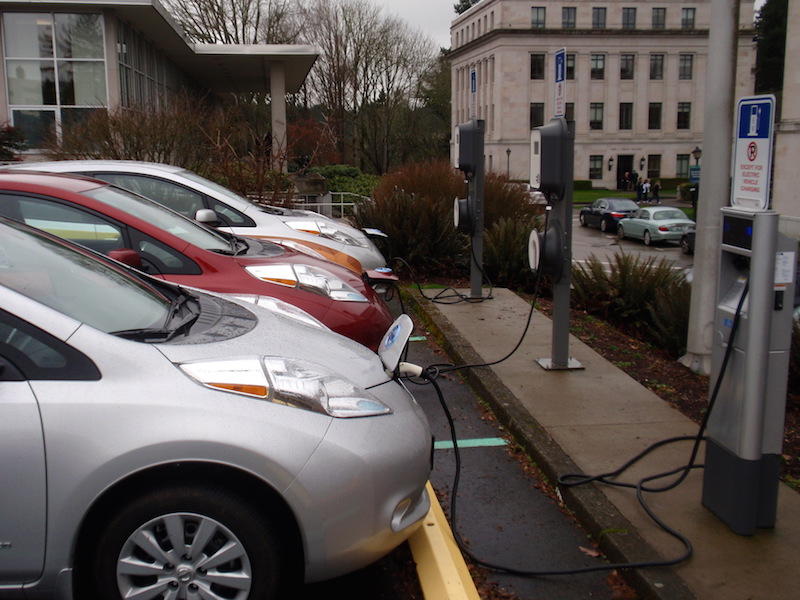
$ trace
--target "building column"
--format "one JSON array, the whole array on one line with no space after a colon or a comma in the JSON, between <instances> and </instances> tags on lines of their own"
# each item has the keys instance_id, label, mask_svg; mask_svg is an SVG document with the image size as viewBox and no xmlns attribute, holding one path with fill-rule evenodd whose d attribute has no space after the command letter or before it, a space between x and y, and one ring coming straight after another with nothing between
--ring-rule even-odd
<instances>
[{"instance_id":1,"label":"building column","mask_svg":"<svg viewBox=\"0 0 800 600\"><path fill-rule=\"evenodd\" d=\"M781 215L780 228L787 235L800 239L800 177L800 172L797 168L797 157L800 153L800 85L800 2L789 2L788 6L782 105L782 119L777 128L774 158L775 162L772 203L773 209Z\"/></svg>"},{"instance_id":2,"label":"building column","mask_svg":"<svg viewBox=\"0 0 800 600\"><path fill-rule=\"evenodd\" d=\"M274 169L278 169L284 172L288 172L288 159L286 113L286 94L285 65L281 63L270 63L271 126L272 130L272 165Z\"/></svg>"}]
</instances>

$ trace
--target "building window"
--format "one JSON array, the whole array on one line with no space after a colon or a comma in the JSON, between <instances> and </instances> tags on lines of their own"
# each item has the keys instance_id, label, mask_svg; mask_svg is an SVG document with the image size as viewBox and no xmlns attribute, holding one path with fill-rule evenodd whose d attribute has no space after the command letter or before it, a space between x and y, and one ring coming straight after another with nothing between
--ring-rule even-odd
<instances>
[{"instance_id":1,"label":"building window","mask_svg":"<svg viewBox=\"0 0 800 600\"><path fill-rule=\"evenodd\" d=\"M596 80L600 80L604 79L605 61L605 54L591 54L591 79Z\"/></svg>"},{"instance_id":2,"label":"building window","mask_svg":"<svg viewBox=\"0 0 800 600\"><path fill-rule=\"evenodd\" d=\"M592 7L592 29L606 29L606 8L602 7Z\"/></svg>"},{"instance_id":3,"label":"building window","mask_svg":"<svg viewBox=\"0 0 800 600\"><path fill-rule=\"evenodd\" d=\"M664 68L664 54L650 54L650 80L663 80Z\"/></svg>"},{"instance_id":4,"label":"building window","mask_svg":"<svg viewBox=\"0 0 800 600\"><path fill-rule=\"evenodd\" d=\"M575 72L576 56L573 52L573 54L566 54L566 74L566 79L571 80L575 80Z\"/></svg>"},{"instance_id":5,"label":"building window","mask_svg":"<svg viewBox=\"0 0 800 600\"><path fill-rule=\"evenodd\" d=\"M654 154L650 154L647 158L647 178L652 179L659 178L661 169L661 155Z\"/></svg>"},{"instance_id":6,"label":"building window","mask_svg":"<svg viewBox=\"0 0 800 600\"><path fill-rule=\"evenodd\" d=\"M695 29L695 20L696 8L682 8L681 27L683 29Z\"/></svg>"},{"instance_id":7,"label":"building window","mask_svg":"<svg viewBox=\"0 0 800 600\"><path fill-rule=\"evenodd\" d=\"M603 157L602 155L590 155L589 160L589 180L597 180L602 179Z\"/></svg>"},{"instance_id":8,"label":"building window","mask_svg":"<svg viewBox=\"0 0 800 600\"><path fill-rule=\"evenodd\" d=\"M13 125L21 129L30 148L41 147L46 138L60 126L81 121L107 104L103 21L100 14L4 13L5 67L9 106Z\"/></svg>"},{"instance_id":9,"label":"building window","mask_svg":"<svg viewBox=\"0 0 800 600\"><path fill-rule=\"evenodd\" d=\"M691 102L678 102L677 121L677 129L690 129L691 115Z\"/></svg>"},{"instance_id":10,"label":"building window","mask_svg":"<svg viewBox=\"0 0 800 600\"><path fill-rule=\"evenodd\" d=\"M530 129L544 125L544 103L530 103Z\"/></svg>"},{"instance_id":11,"label":"building window","mask_svg":"<svg viewBox=\"0 0 800 600\"><path fill-rule=\"evenodd\" d=\"M562 7L562 28L567 29L574 29L576 26L576 7Z\"/></svg>"},{"instance_id":12,"label":"building window","mask_svg":"<svg viewBox=\"0 0 800 600\"><path fill-rule=\"evenodd\" d=\"M633 103L629 103L620 103L619 108L619 130L631 130L633 127Z\"/></svg>"},{"instance_id":13,"label":"building window","mask_svg":"<svg viewBox=\"0 0 800 600\"><path fill-rule=\"evenodd\" d=\"M684 80L691 80L693 76L693 54L679 54L679 79Z\"/></svg>"},{"instance_id":14,"label":"building window","mask_svg":"<svg viewBox=\"0 0 800 600\"><path fill-rule=\"evenodd\" d=\"M565 120L570 121L574 121L574 102L567 102L565 105Z\"/></svg>"},{"instance_id":15,"label":"building window","mask_svg":"<svg viewBox=\"0 0 800 600\"><path fill-rule=\"evenodd\" d=\"M622 8L622 29L635 29L636 23L636 8Z\"/></svg>"},{"instance_id":16,"label":"building window","mask_svg":"<svg viewBox=\"0 0 800 600\"><path fill-rule=\"evenodd\" d=\"M648 128L652 130L656 130L661 129L662 113L662 103L649 103L648 114Z\"/></svg>"},{"instance_id":17,"label":"building window","mask_svg":"<svg viewBox=\"0 0 800 600\"><path fill-rule=\"evenodd\" d=\"M685 178L689 177L689 154L678 154L676 157L676 177Z\"/></svg>"},{"instance_id":18,"label":"building window","mask_svg":"<svg viewBox=\"0 0 800 600\"><path fill-rule=\"evenodd\" d=\"M652 29L665 29L666 25L666 8L652 8Z\"/></svg>"},{"instance_id":19,"label":"building window","mask_svg":"<svg viewBox=\"0 0 800 600\"><path fill-rule=\"evenodd\" d=\"M532 7L531 11L532 15L531 20L531 26L534 28L545 28L546 20L546 7Z\"/></svg>"},{"instance_id":20,"label":"building window","mask_svg":"<svg viewBox=\"0 0 800 600\"><path fill-rule=\"evenodd\" d=\"M590 103L590 121L589 125L591 130L603 130L603 110L604 106L603 103Z\"/></svg>"},{"instance_id":21,"label":"building window","mask_svg":"<svg viewBox=\"0 0 800 600\"><path fill-rule=\"evenodd\" d=\"M626 80L630 80L634 78L635 55L631 54L622 54L620 58L620 79Z\"/></svg>"},{"instance_id":22,"label":"building window","mask_svg":"<svg viewBox=\"0 0 800 600\"><path fill-rule=\"evenodd\" d=\"M543 53L530 54L530 78L540 80L544 79L545 73L545 54Z\"/></svg>"}]
</instances>

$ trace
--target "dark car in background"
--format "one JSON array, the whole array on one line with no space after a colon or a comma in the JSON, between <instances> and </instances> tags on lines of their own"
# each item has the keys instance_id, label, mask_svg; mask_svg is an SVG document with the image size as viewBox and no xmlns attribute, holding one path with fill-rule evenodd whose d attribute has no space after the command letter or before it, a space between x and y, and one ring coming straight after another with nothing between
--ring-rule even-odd
<instances>
[{"instance_id":1,"label":"dark car in background","mask_svg":"<svg viewBox=\"0 0 800 600\"><path fill-rule=\"evenodd\" d=\"M683 234L680 240L680 245L682 253L688 255L693 255L695 248L695 229L691 228Z\"/></svg>"},{"instance_id":2,"label":"dark car in background","mask_svg":"<svg viewBox=\"0 0 800 600\"><path fill-rule=\"evenodd\" d=\"M582 208L579 214L579 219L581 226L587 226L598 227L602 231L608 233L616 233L619 220L633 214L639 207L633 200L622 198L598 198L589 206Z\"/></svg>"}]
</instances>

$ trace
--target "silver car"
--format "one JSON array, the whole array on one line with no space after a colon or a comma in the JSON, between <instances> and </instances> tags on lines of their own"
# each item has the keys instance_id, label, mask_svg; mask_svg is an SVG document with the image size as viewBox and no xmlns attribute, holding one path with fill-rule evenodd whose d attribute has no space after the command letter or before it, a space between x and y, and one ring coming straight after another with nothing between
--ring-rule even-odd
<instances>
[{"instance_id":1,"label":"silver car","mask_svg":"<svg viewBox=\"0 0 800 600\"><path fill-rule=\"evenodd\" d=\"M159 202L191 218L199 217L206 223L214 222L224 231L238 235L253 237L265 237L276 241L285 240L291 244L293 240L301 242L307 251L355 270L372 270L385 267L385 258L365 233L341 221L336 221L311 211L259 206L224 187L181 167L149 162L103 160L65 161L25 163L4 168L35 170L63 173L78 173L104 180ZM361 266L341 259L339 253L356 259Z\"/></svg>"},{"instance_id":2,"label":"silver car","mask_svg":"<svg viewBox=\"0 0 800 600\"><path fill-rule=\"evenodd\" d=\"M386 335L379 355L327 329L298 309L266 298L232 299L159 281L38 230L0 218L0 510L0 596L14 598L267 599L281 597L281 585L329 578L362 567L390 551L410 535L430 507L424 487L431 468L431 433L425 416L410 394L391 375L411 327L403 315Z\"/></svg>"}]
</instances>

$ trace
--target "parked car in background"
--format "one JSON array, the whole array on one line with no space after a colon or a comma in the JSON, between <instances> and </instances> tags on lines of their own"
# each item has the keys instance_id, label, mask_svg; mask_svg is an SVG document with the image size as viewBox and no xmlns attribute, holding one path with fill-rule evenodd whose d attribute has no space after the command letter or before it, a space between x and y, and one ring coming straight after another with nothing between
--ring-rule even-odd
<instances>
[{"instance_id":1,"label":"parked car in background","mask_svg":"<svg viewBox=\"0 0 800 600\"><path fill-rule=\"evenodd\" d=\"M337 576L372 563L406 540L430 508L425 486L431 467L432 437L425 414L399 381L386 381L400 357L388 341L404 346L408 338L400 318L387 335L380 356L310 320L158 280L25 224L0 218L0 481L6 482L0 498L3 589L33 599L201 598L275 600L292 596L293 586Z\"/></svg>"},{"instance_id":2,"label":"parked car in background","mask_svg":"<svg viewBox=\"0 0 800 600\"><path fill-rule=\"evenodd\" d=\"M696 232L694 227L690 228L680 237L680 246L683 254L692 255L694 254L695 244L695 234Z\"/></svg>"},{"instance_id":3,"label":"parked car in background","mask_svg":"<svg viewBox=\"0 0 800 600\"><path fill-rule=\"evenodd\" d=\"M579 221L582 226L587 226L598 227L602 231L608 233L616 233L618 222L638 210L639 206L632 200L621 198L599 198L589 206L582 208L579 214Z\"/></svg>"},{"instance_id":4,"label":"parked car in background","mask_svg":"<svg viewBox=\"0 0 800 600\"><path fill-rule=\"evenodd\" d=\"M328 261L320 260L264 240L242 240L232 236L226 237L157 203L102 181L76 176L15 171L0 173L0 214L43 229L139 267L144 271L173 282L223 293L274 296L301 308L334 330L375 350L392 320L388 307L372 288L352 272Z\"/></svg>"},{"instance_id":5,"label":"parked car in background","mask_svg":"<svg viewBox=\"0 0 800 600\"><path fill-rule=\"evenodd\" d=\"M387 261L366 234L342 221L330 219L316 212L258 205L228 189L193 172L180 167L148 162L102 160L79 160L19 164L8 168L81 174L104 180L154 200L192 219L197 218L230 233L251 237L265 237L274 241L291 240L302 243L313 251L358 273L385 267Z\"/></svg>"},{"instance_id":6,"label":"parked car in background","mask_svg":"<svg viewBox=\"0 0 800 600\"><path fill-rule=\"evenodd\" d=\"M680 209L671 207L649 207L640 208L630 216L619 221L617 233L619 239L630 238L641 239L645 245L663 241L679 241L685 232L694 227L695 223Z\"/></svg>"}]
</instances>

